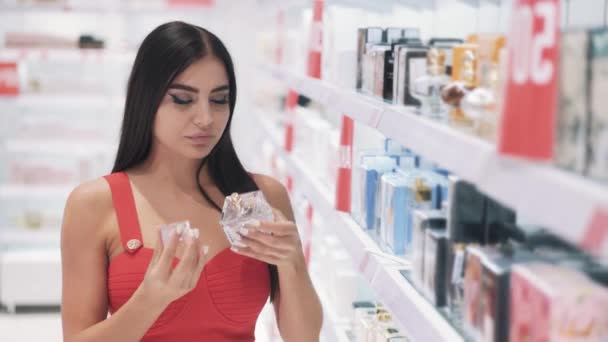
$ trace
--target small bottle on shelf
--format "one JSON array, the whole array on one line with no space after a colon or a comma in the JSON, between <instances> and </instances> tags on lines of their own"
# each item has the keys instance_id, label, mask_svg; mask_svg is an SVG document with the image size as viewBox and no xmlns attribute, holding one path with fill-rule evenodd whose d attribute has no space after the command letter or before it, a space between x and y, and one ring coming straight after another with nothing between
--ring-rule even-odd
<instances>
[{"instance_id":1,"label":"small bottle on shelf","mask_svg":"<svg viewBox=\"0 0 608 342\"><path fill-rule=\"evenodd\" d=\"M446 58L445 51L433 48L428 51L427 60L427 74L418 78L414 82L412 95L421 102L420 114L434 119L444 120L447 116L447 109L441 99L441 95L443 88L447 85L449 80L446 74L445 62Z\"/></svg>"},{"instance_id":2,"label":"small bottle on shelf","mask_svg":"<svg viewBox=\"0 0 608 342\"><path fill-rule=\"evenodd\" d=\"M457 128L468 131L472 130L473 124L472 120L465 114L461 106L461 100L470 92L475 89L477 82L476 72L477 56L477 45L473 44L463 44L453 48L453 58L454 60L452 74L452 82L444 88L441 95L444 102L452 106L449 116L449 123Z\"/></svg>"},{"instance_id":3,"label":"small bottle on shelf","mask_svg":"<svg viewBox=\"0 0 608 342\"><path fill-rule=\"evenodd\" d=\"M461 103L461 107L466 116L473 121L473 129L475 134L489 141L495 142L500 110L500 88L504 78L501 72L503 64L505 60L505 46L506 40L504 36L487 35L479 37L479 62L477 65L477 75L480 85L465 96Z\"/></svg>"}]
</instances>

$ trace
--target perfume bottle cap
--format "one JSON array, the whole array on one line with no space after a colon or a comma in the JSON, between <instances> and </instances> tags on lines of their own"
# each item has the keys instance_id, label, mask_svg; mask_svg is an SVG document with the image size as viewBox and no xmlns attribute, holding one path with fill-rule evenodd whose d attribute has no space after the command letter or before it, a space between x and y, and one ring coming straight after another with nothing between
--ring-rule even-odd
<instances>
[{"instance_id":1,"label":"perfume bottle cap","mask_svg":"<svg viewBox=\"0 0 608 342\"><path fill-rule=\"evenodd\" d=\"M430 187L426 184L423 178L417 178L415 181L415 196L416 202L426 202L430 201L431 197L431 191Z\"/></svg>"}]
</instances>

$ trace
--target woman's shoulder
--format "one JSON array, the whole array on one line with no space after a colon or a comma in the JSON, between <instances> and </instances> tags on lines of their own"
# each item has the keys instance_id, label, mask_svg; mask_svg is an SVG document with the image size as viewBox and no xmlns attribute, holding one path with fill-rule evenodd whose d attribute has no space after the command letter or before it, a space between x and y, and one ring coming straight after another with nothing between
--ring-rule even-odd
<instances>
[{"instance_id":1,"label":"woman's shoulder","mask_svg":"<svg viewBox=\"0 0 608 342\"><path fill-rule=\"evenodd\" d=\"M93 221L102 222L110 214L113 208L112 196L110 188L107 182L103 177L84 182L75 187L71 192L67 200L65 211L66 213L80 218L89 222Z\"/></svg>"},{"instance_id":2,"label":"woman's shoulder","mask_svg":"<svg viewBox=\"0 0 608 342\"><path fill-rule=\"evenodd\" d=\"M258 187L270 201L272 198L279 199L285 199L287 196L287 191L284 185L279 181L275 178L267 175L262 174L250 173L253 179Z\"/></svg>"},{"instance_id":3,"label":"woman's shoulder","mask_svg":"<svg viewBox=\"0 0 608 342\"><path fill-rule=\"evenodd\" d=\"M87 181L80 184L73 189L69 196L68 201L81 207L92 207L100 209L111 203L112 197L110 188L106 180L102 177Z\"/></svg>"}]
</instances>

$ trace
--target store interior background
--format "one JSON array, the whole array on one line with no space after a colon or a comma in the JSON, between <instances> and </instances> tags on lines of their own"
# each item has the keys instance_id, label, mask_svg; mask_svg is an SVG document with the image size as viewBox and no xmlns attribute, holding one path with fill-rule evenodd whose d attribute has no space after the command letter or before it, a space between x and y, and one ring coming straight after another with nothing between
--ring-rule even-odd
<instances>
[{"instance_id":1,"label":"store interior background","mask_svg":"<svg viewBox=\"0 0 608 342\"><path fill-rule=\"evenodd\" d=\"M32 307L15 311L11 303L0 303L0 341L61 341L61 321L56 306L60 304L61 275L59 244L61 217L65 201L71 189L79 182L106 174L111 170L120 126L126 83L138 44L156 25L173 20L183 20L209 29L225 42L234 59L239 90L232 135L239 155L249 170L270 174L285 182L287 178L286 166L276 158L277 146L268 140L284 138L280 124L271 138L260 120L286 122L281 106L289 89L273 75L278 43L282 42L282 69L305 75L312 25L313 1L229 0L186 1L172 0L113 0L99 1L77 0L0 0L0 61L19 61L19 96L0 96L0 279L0 294L18 292L15 296ZM423 40L433 37L463 38L472 33L508 33L512 0L454 0L324 0L322 80L354 90L358 27L418 27ZM349 252L333 234L332 224L319 215L314 216L314 236L305 236L312 244L310 269L327 313L322 340L335 341L335 326L346 326L350 323L339 318L350 316L349 303L338 303L343 298L375 300L376 295L351 261ZM338 163L341 111L312 102L302 113L314 112L327 126L328 149L316 155L314 136L296 135L294 152L332 198L335 191ZM561 26L568 29L606 26L608 11L606 0L561 0ZM104 50L6 47L11 33L45 34L77 41L80 34L91 34L105 41ZM355 150L372 148L382 141L383 135L365 125L355 124ZM279 341L271 310L266 308L259 321L257 332L258 341ZM306 222L309 203L298 187L298 177L295 173L292 200L299 222ZM37 162L49 166L56 162L60 169L70 171L49 180L43 167L16 180L14 174ZM23 131L22 115L44 123L41 130ZM350 280L347 284L326 277L327 268L336 270ZM10 273L11 279L1 279L10 269L1 269L6 264L23 271ZM69 135L70 125L79 134ZM327 209L314 208L317 213Z\"/></svg>"}]
</instances>

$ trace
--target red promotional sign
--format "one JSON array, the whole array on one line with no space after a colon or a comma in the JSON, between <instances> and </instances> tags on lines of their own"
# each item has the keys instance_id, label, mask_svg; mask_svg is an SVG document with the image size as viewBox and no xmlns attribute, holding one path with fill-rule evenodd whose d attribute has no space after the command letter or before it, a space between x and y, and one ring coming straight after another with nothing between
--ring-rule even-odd
<instances>
[{"instance_id":1,"label":"red promotional sign","mask_svg":"<svg viewBox=\"0 0 608 342\"><path fill-rule=\"evenodd\" d=\"M313 21L310 34L308 61L308 67L307 74L312 77L320 79L321 77L321 56L322 48L323 26L323 14L324 0L314 0L313 9Z\"/></svg>"},{"instance_id":2,"label":"red promotional sign","mask_svg":"<svg viewBox=\"0 0 608 342\"><path fill-rule=\"evenodd\" d=\"M18 66L16 62L0 62L0 96L17 96L19 93L19 87Z\"/></svg>"},{"instance_id":3,"label":"red promotional sign","mask_svg":"<svg viewBox=\"0 0 608 342\"><path fill-rule=\"evenodd\" d=\"M559 50L559 0L515 0L512 15L511 31L508 42L509 50L509 58L505 89L500 141L499 139L499 153L539 160L550 160L553 155L555 113L557 109L558 84L557 77Z\"/></svg>"},{"instance_id":4,"label":"red promotional sign","mask_svg":"<svg viewBox=\"0 0 608 342\"><path fill-rule=\"evenodd\" d=\"M343 115L342 118L340 148L340 164L338 170L338 174L336 188L336 195L335 206L338 211L347 212L351 212L351 189L352 167L352 150L354 135L354 122L350 117Z\"/></svg>"}]
</instances>

